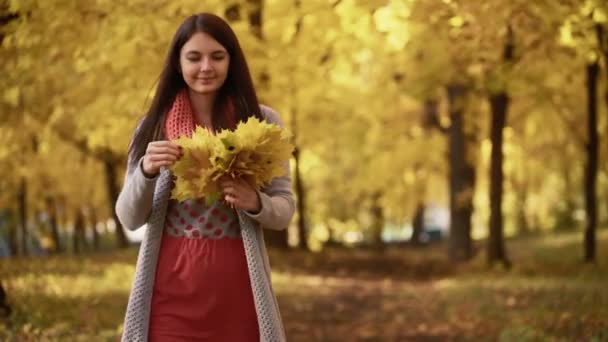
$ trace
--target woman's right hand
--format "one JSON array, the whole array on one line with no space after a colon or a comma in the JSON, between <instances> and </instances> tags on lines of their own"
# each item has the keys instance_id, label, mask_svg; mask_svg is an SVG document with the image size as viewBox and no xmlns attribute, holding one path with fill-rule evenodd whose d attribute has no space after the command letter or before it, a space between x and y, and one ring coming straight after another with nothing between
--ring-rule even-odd
<instances>
[{"instance_id":1,"label":"woman's right hand","mask_svg":"<svg viewBox=\"0 0 608 342\"><path fill-rule=\"evenodd\" d=\"M173 165L183 154L181 147L176 144L169 141L155 141L149 143L147 147L146 152L143 158L142 167L145 175L149 177L153 177L159 174L161 167Z\"/></svg>"}]
</instances>

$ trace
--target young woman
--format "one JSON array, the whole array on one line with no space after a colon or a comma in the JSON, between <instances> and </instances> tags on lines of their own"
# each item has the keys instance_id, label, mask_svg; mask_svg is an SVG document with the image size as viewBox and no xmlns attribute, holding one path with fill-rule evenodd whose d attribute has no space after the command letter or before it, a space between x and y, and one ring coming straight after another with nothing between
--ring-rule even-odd
<instances>
[{"instance_id":1,"label":"young woman","mask_svg":"<svg viewBox=\"0 0 608 342\"><path fill-rule=\"evenodd\" d=\"M235 128L237 123L253 116L281 125L278 115L270 108L259 105L246 62L236 36L227 23L215 15L203 13L186 18L175 34L151 106L136 130L129 151L128 168L124 186L116 204L118 219L128 229L134 230L147 223L147 230L141 245L124 324L123 341L285 341L285 336L276 299L271 288L270 271L261 228L278 230L286 228L294 213L294 203L289 176L274 179L268 188L258 191L241 179L222 179L223 199L208 207L203 199L193 198L180 203L169 199L173 181L169 169L182 155L179 147L170 141L181 136L191 136L196 124L213 132Z\"/></svg>"}]
</instances>

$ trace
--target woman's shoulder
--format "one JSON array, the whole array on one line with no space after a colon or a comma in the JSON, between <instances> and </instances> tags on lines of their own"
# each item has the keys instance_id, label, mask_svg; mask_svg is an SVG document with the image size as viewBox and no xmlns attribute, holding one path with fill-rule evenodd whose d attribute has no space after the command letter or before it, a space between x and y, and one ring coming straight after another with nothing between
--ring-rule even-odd
<instances>
[{"instance_id":1,"label":"woman's shoulder","mask_svg":"<svg viewBox=\"0 0 608 342\"><path fill-rule=\"evenodd\" d=\"M260 104L260 109L262 114L266 120L268 122L277 124L282 125L282 120L281 122L280 116L277 111L270 107L266 105L262 104Z\"/></svg>"}]
</instances>

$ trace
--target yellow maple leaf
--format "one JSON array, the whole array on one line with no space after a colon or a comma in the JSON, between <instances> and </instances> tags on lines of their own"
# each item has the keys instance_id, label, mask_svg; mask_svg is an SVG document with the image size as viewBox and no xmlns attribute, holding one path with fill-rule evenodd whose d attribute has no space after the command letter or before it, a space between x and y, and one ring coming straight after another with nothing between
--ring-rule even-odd
<instances>
[{"instance_id":1,"label":"yellow maple leaf","mask_svg":"<svg viewBox=\"0 0 608 342\"><path fill-rule=\"evenodd\" d=\"M175 142L184 149L184 155L171 169L176 177L176 185L172 192L172 197L180 201L203 197L209 202L218 198L220 193L218 179L225 175L243 179L258 189L270 183L273 178L285 175L286 171L284 163L289 160L294 148L290 141L291 135L286 131L277 125L261 121L256 118L250 118L244 123L240 123L235 130L224 130L214 135L203 128L197 127L191 138L183 137Z\"/></svg>"},{"instance_id":2,"label":"yellow maple leaf","mask_svg":"<svg viewBox=\"0 0 608 342\"><path fill-rule=\"evenodd\" d=\"M184 154L181 159L172 166L171 170L176 178L175 187L172 192L171 197L179 201L183 201L190 198L197 198L217 192L219 189L213 180L214 176L218 171L213 161L214 152L218 143L214 136L204 128L197 126L191 138L184 137L174 140L176 144L182 147Z\"/></svg>"},{"instance_id":3,"label":"yellow maple leaf","mask_svg":"<svg viewBox=\"0 0 608 342\"><path fill-rule=\"evenodd\" d=\"M236 151L234 158L230 165L228 172L231 176L236 178L241 177L247 180L258 189L265 185L269 184L273 178L285 175L284 163L289 160L294 148L290 141L291 136L288 132L277 125L261 121L255 118L250 118L244 123L240 123L234 131Z\"/></svg>"}]
</instances>

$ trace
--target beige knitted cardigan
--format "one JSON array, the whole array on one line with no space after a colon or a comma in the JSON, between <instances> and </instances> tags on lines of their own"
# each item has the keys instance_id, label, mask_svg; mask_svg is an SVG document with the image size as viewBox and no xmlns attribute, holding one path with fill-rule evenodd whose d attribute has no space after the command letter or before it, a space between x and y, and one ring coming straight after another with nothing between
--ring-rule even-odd
<instances>
[{"instance_id":1,"label":"beige knitted cardigan","mask_svg":"<svg viewBox=\"0 0 608 342\"><path fill-rule=\"evenodd\" d=\"M127 170L124 185L116 204L116 213L124 228L135 230L147 223L147 228L140 246L135 273L124 322L122 341L133 341L145 342L148 338L149 316L156 268L171 186L171 171L164 170L155 178L146 178L140 167ZM286 228L295 210L289 174L289 165L286 164L287 176L274 179L270 185L258 193L262 204L262 210L255 216L244 211L237 211L241 229L260 333L260 342L286 341L285 334L277 302L271 284L271 273L263 236L263 228L278 230ZM261 105L262 113L268 122L283 126L277 113L268 107Z\"/></svg>"}]
</instances>

